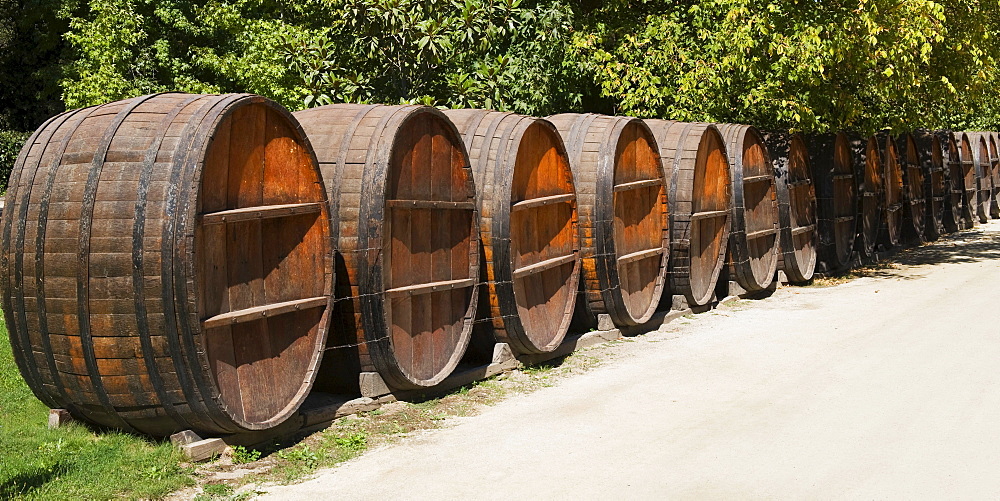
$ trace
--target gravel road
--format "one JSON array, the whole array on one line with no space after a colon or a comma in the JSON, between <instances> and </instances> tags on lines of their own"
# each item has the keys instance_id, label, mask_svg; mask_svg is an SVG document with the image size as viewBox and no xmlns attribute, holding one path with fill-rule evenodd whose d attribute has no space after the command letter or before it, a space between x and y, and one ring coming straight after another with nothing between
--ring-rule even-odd
<instances>
[{"instance_id":1,"label":"gravel road","mask_svg":"<svg viewBox=\"0 0 1000 501\"><path fill-rule=\"evenodd\" d=\"M740 301L726 308L680 320L619 346L613 359L600 367L530 394L510 398L473 417L453 419L450 425L374 451L299 485L268 487L267 499L405 499L782 498L1000 498L1000 222L995 222L898 256L901 266L833 287L783 288L761 301Z\"/></svg>"}]
</instances>

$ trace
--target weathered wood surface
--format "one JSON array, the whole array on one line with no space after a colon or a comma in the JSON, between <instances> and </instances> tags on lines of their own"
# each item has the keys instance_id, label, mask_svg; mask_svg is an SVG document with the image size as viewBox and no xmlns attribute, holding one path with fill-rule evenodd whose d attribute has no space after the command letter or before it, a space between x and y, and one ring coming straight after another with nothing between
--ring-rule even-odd
<instances>
[{"instance_id":1,"label":"weathered wood surface","mask_svg":"<svg viewBox=\"0 0 1000 501\"><path fill-rule=\"evenodd\" d=\"M863 138L856 136L851 136L852 150L859 153L855 155L855 168L859 170L857 176L858 181L859 203L858 211L859 225L857 240L855 248L863 258L874 255L875 248L884 217L884 169L881 150L875 137Z\"/></svg>"},{"instance_id":2,"label":"weathered wood surface","mask_svg":"<svg viewBox=\"0 0 1000 501\"><path fill-rule=\"evenodd\" d=\"M875 137L881 162L882 184L882 201L883 213L877 239L878 243L886 249L901 245L904 216L904 176L900 153L892 136L887 133L879 133Z\"/></svg>"},{"instance_id":3,"label":"weathered wood surface","mask_svg":"<svg viewBox=\"0 0 1000 501\"><path fill-rule=\"evenodd\" d=\"M914 134L901 134L895 140L901 169L903 186L903 206L901 242L906 243L919 244L927 242L926 225L928 198L925 192L925 158L930 154L930 150L919 149Z\"/></svg>"},{"instance_id":4,"label":"weathered wood surface","mask_svg":"<svg viewBox=\"0 0 1000 501\"><path fill-rule=\"evenodd\" d=\"M70 409L73 415L96 425L162 436L187 428L214 434L271 429L293 414L311 387L326 336L332 302L330 219L315 157L301 129L283 107L260 97L243 94L215 96L168 93L141 97L64 113L43 124L26 144L12 174L3 226L0 284L3 290L3 306L16 361L31 389L47 406ZM316 210L270 218L204 223L214 213L288 204L311 204ZM214 326L204 320L304 298L318 298L306 307Z\"/></svg>"},{"instance_id":5,"label":"weathered wood surface","mask_svg":"<svg viewBox=\"0 0 1000 501\"><path fill-rule=\"evenodd\" d=\"M729 262L733 277L742 288L751 293L766 290L774 280L780 251L777 202L773 164L761 134L755 127L735 124L717 124L723 136L732 169L732 231L730 235Z\"/></svg>"},{"instance_id":6,"label":"weathered wood surface","mask_svg":"<svg viewBox=\"0 0 1000 501\"><path fill-rule=\"evenodd\" d=\"M924 230L924 235L927 240L932 241L936 240L947 231L945 225L945 213L949 196L949 189L947 175L947 145L943 143L940 137L930 130L915 130L911 135L918 155L919 163L924 178L923 192L925 197Z\"/></svg>"},{"instance_id":7,"label":"weathered wood surface","mask_svg":"<svg viewBox=\"0 0 1000 501\"><path fill-rule=\"evenodd\" d=\"M731 227L731 172L723 138L715 125L703 123L688 123L650 119L645 122L654 133L666 173L669 177L670 232L670 265L669 272L671 293L684 296L689 305L702 306L711 302L715 286L724 265Z\"/></svg>"},{"instance_id":8,"label":"weathered wood surface","mask_svg":"<svg viewBox=\"0 0 1000 501\"><path fill-rule=\"evenodd\" d=\"M771 132L764 135L764 140L773 161L780 233L780 248L778 265L791 283L805 283L812 279L817 262L818 230L816 192L809 163L809 154L805 140L801 135L778 132Z\"/></svg>"},{"instance_id":9,"label":"weathered wood surface","mask_svg":"<svg viewBox=\"0 0 1000 501\"><path fill-rule=\"evenodd\" d=\"M518 354L551 352L560 345L570 327L579 285L581 259L575 186L566 150L561 137L553 124L546 120L521 115L484 110L445 110L463 136L473 169L481 221L480 231L485 255L485 272L487 299L488 315L497 342L507 343Z\"/></svg>"},{"instance_id":10,"label":"weathered wood surface","mask_svg":"<svg viewBox=\"0 0 1000 501\"><path fill-rule=\"evenodd\" d=\"M990 206L990 216L995 219L1000 217L1000 135L996 132L988 132L990 144L991 166L990 178L991 190L989 194Z\"/></svg>"},{"instance_id":11,"label":"weathered wood surface","mask_svg":"<svg viewBox=\"0 0 1000 501\"><path fill-rule=\"evenodd\" d=\"M314 146L331 201L338 244L337 305L333 333L316 387L338 391L356 391L360 371L376 371L395 389L420 389L438 384L454 370L468 346L476 311L479 282L479 217L475 202L475 187L466 149L457 128L439 111L431 107L336 104L295 112Z\"/></svg>"},{"instance_id":12,"label":"weathered wood surface","mask_svg":"<svg viewBox=\"0 0 1000 501\"><path fill-rule=\"evenodd\" d=\"M967 133L972 143L975 175L975 196L969 200L974 200L975 210L974 217L978 218L978 222L984 224L988 222L990 210L990 200L992 192L992 162L988 136L984 133L973 132Z\"/></svg>"},{"instance_id":13,"label":"weathered wood surface","mask_svg":"<svg viewBox=\"0 0 1000 501\"><path fill-rule=\"evenodd\" d=\"M860 220L859 215L860 198L858 194L859 172L855 166L863 163L864 150L844 132L808 137L809 163L812 171L817 201L818 247L818 258L817 269L824 272L839 272L850 267Z\"/></svg>"},{"instance_id":14,"label":"weathered wood surface","mask_svg":"<svg viewBox=\"0 0 1000 501\"><path fill-rule=\"evenodd\" d=\"M625 117L568 113L548 117L564 139L576 186L583 262L582 275L583 302L576 311L588 323L594 323L598 314L607 313L618 327L643 324L656 312L663 291L668 261L668 214L667 189L657 143L649 129L641 120ZM654 251L638 259L629 259L643 251Z\"/></svg>"}]
</instances>

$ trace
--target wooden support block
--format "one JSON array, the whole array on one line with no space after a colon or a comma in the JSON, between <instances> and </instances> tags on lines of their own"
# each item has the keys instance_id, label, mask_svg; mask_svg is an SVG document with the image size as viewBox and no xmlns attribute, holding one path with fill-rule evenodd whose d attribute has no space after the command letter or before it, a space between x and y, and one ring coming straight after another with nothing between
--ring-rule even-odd
<instances>
[{"instance_id":1,"label":"wooden support block","mask_svg":"<svg viewBox=\"0 0 1000 501\"><path fill-rule=\"evenodd\" d=\"M615 326L609 314L598 314L598 323L597 330L602 331L610 331L615 329Z\"/></svg>"},{"instance_id":2,"label":"wooden support block","mask_svg":"<svg viewBox=\"0 0 1000 501\"><path fill-rule=\"evenodd\" d=\"M53 429L58 428L74 420L68 410L64 409L50 409L48 420L48 428Z\"/></svg>"},{"instance_id":3,"label":"wooden support block","mask_svg":"<svg viewBox=\"0 0 1000 501\"><path fill-rule=\"evenodd\" d=\"M210 438L183 445L180 448L184 455L191 461L201 461L221 455L225 450L227 445L221 438Z\"/></svg>"},{"instance_id":4,"label":"wooden support block","mask_svg":"<svg viewBox=\"0 0 1000 501\"><path fill-rule=\"evenodd\" d=\"M690 308L685 295L673 295L671 299L672 299L671 308L673 310L686 310Z\"/></svg>"},{"instance_id":5,"label":"wooden support block","mask_svg":"<svg viewBox=\"0 0 1000 501\"><path fill-rule=\"evenodd\" d=\"M494 348L491 365L502 365L512 360L516 361L516 360L510 347L507 343L496 343Z\"/></svg>"},{"instance_id":6,"label":"wooden support block","mask_svg":"<svg viewBox=\"0 0 1000 501\"><path fill-rule=\"evenodd\" d=\"M174 446L178 447L203 440L201 437L191 430L185 430L180 432L175 433L170 436L170 441Z\"/></svg>"},{"instance_id":7,"label":"wooden support block","mask_svg":"<svg viewBox=\"0 0 1000 501\"><path fill-rule=\"evenodd\" d=\"M359 379L360 392L362 396L373 398L389 394L391 392L387 385L379 374L375 372L360 372Z\"/></svg>"}]
</instances>

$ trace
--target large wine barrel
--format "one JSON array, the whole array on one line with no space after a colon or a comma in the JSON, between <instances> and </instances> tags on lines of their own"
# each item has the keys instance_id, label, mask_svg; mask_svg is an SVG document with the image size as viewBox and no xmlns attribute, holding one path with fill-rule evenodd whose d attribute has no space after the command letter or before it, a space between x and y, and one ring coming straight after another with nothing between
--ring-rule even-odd
<instances>
[{"instance_id":1,"label":"large wine barrel","mask_svg":"<svg viewBox=\"0 0 1000 501\"><path fill-rule=\"evenodd\" d=\"M968 133L962 133L959 137L960 156L962 171L963 210L964 229L975 227L979 222L978 207L978 169L980 148L977 139Z\"/></svg>"},{"instance_id":2,"label":"large wine barrel","mask_svg":"<svg viewBox=\"0 0 1000 501\"><path fill-rule=\"evenodd\" d=\"M774 167L780 236L779 268L784 271L788 280L793 283L804 283L810 281L814 273L817 260L818 234L816 212L816 196L809 164L809 153L803 137L799 134L773 132L764 135L765 143L772 159Z\"/></svg>"},{"instance_id":3,"label":"large wine barrel","mask_svg":"<svg viewBox=\"0 0 1000 501\"><path fill-rule=\"evenodd\" d=\"M983 133L971 133L970 138L973 142L973 147L975 162L976 192L976 216L978 216L980 223L987 223L989 219L990 205L990 197L992 192L991 181L992 160L990 156L989 144L987 135Z\"/></svg>"},{"instance_id":4,"label":"large wine barrel","mask_svg":"<svg viewBox=\"0 0 1000 501\"><path fill-rule=\"evenodd\" d=\"M750 292L766 290L773 283L777 266L779 249L778 220L774 169L767 148L759 131L753 126L731 124L718 124L718 128L723 136L732 169L732 227L729 250L733 276L741 287Z\"/></svg>"},{"instance_id":5,"label":"large wine barrel","mask_svg":"<svg viewBox=\"0 0 1000 501\"><path fill-rule=\"evenodd\" d=\"M567 113L549 117L564 139L577 189L583 263L584 303L581 311L589 322L598 314L607 313L618 327L643 324L656 312L663 291L668 259L668 211L665 180L656 141L648 127L641 120L625 117Z\"/></svg>"},{"instance_id":6,"label":"large wine barrel","mask_svg":"<svg viewBox=\"0 0 1000 501\"><path fill-rule=\"evenodd\" d=\"M948 193L945 163L947 149L939 137L929 130L915 130L911 135L918 157L924 180L923 191L925 196L924 233L927 240L935 241L945 232L944 215Z\"/></svg>"},{"instance_id":7,"label":"large wine barrel","mask_svg":"<svg viewBox=\"0 0 1000 501\"><path fill-rule=\"evenodd\" d=\"M886 248L894 247L902 243L902 236L904 213L903 209L904 197L904 184L902 163L894 139L887 133L880 133L875 136L882 165L882 177L883 215L877 241Z\"/></svg>"},{"instance_id":8,"label":"large wine barrel","mask_svg":"<svg viewBox=\"0 0 1000 501\"><path fill-rule=\"evenodd\" d=\"M960 137L950 131L940 131L938 135L947 154L946 166L945 170L948 188L948 196L946 200L943 223L947 232L956 232L964 227L965 200L964 185L964 169L961 156L962 152L959 141Z\"/></svg>"},{"instance_id":9,"label":"large wine barrel","mask_svg":"<svg viewBox=\"0 0 1000 501\"><path fill-rule=\"evenodd\" d=\"M485 256L490 315L496 340L509 344L518 353L546 353L558 347L569 329L579 284L580 244L577 228L576 193L569 161L562 140L554 126L547 120L487 110L466 110L444 111L461 132L472 164L477 191L477 202L481 217L481 235Z\"/></svg>"},{"instance_id":10,"label":"large wine barrel","mask_svg":"<svg viewBox=\"0 0 1000 501\"><path fill-rule=\"evenodd\" d=\"M432 107L334 104L294 113L313 142L330 199L336 201L334 213L342 273L338 273L338 313L330 349L356 345L361 371L377 371L391 388L405 390L433 386L449 375L458 364L468 345L476 311L479 276L479 221L472 173L461 136L450 120ZM325 366L320 378L339 378Z\"/></svg>"},{"instance_id":11,"label":"large wine barrel","mask_svg":"<svg viewBox=\"0 0 1000 501\"><path fill-rule=\"evenodd\" d=\"M858 240L855 247L862 256L869 257L873 255L884 215L884 201L883 197L884 185L884 170L879 146L875 136L866 138L852 137L852 148L865 152L860 158L861 162L855 165L859 170L857 177L859 181L858 190L860 195L858 211L859 223Z\"/></svg>"},{"instance_id":12,"label":"large wine barrel","mask_svg":"<svg viewBox=\"0 0 1000 501\"><path fill-rule=\"evenodd\" d=\"M672 292L684 295L689 305L704 305L710 302L724 262L729 241L731 211L730 182L730 168L722 136L713 124L689 123L650 119L645 121L655 135L664 167L670 176L669 202L670 206L670 284Z\"/></svg>"},{"instance_id":13,"label":"large wine barrel","mask_svg":"<svg viewBox=\"0 0 1000 501\"><path fill-rule=\"evenodd\" d=\"M279 424L295 411L309 391L325 340L332 300L330 221L323 185L310 144L295 121L280 105L254 95L189 95L173 93L145 96L65 113L44 123L27 143L13 170L4 218L0 272L4 311L17 363L34 393L50 407L67 408L75 417L103 426L161 436L187 428L214 434L267 429Z\"/></svg>"},{"instance_id":14,"label":"large wine barrel","mask_svg":"<svg viewBox=\"0 0 1000 501\"><path fill-rule=\"evenodd\" d=\"M845 132L811 137L809 141L810 165L813 170L817 201L817 221L819 228L819 250L817 268L824 272L836 272L849 268L859 225L858 171L856 166L864 164L864 146L857 141L853 142Z\"/></svg>"},{"instance_id":15,"label":"large wine barrel","mask_svg":"<svg viewBox=\"0 0 1000 501\"><path fill-rule=\"evenodd\" d=\"M998 206L997 193L1000 188L997 181L1000 174L1000 156L998 156L997 141L997 135L993 132L984 132L983 134L986 138L988 143L990 160L990 165L988 171L984 173L988 189L986 193L988 204L988 213L991 218L1000 218L1000 204Z\"/></svg>"},{"instance_id":16,"label":"large wine barrel","mask_svg":"<svg viewBox=\"0 0 1000 501\"><path fill-rule=\"evenodd\" d=\"M922 243L928 241L925 233L927 204L924 188L925 184L925 177L923 164L924 158L929 154L929 150L922 150L918 148L915 138L912 134L900 134L896 140L896 144L901 167L903 187L903 198L902 231L901 238L903 242Z\"/></svg>"}]
</instances>

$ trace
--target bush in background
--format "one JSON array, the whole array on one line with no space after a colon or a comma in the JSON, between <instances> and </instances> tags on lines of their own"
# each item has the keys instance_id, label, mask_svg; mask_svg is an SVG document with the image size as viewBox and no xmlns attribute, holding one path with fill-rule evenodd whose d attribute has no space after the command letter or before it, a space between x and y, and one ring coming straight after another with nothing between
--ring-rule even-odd
<instances>
[{"instance_id":1,"label":"bush in background","mask_svg":"<svg viewBox=\"0 0 1000 501\"><path fill-rule=\"evenodd\" d=\"M23 145L30 135L28 132L10 131L0 131L0 194L5 194L7 190L7 185L13 166L20 151Z\"/></svg>"}]
</instances>

